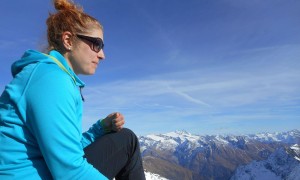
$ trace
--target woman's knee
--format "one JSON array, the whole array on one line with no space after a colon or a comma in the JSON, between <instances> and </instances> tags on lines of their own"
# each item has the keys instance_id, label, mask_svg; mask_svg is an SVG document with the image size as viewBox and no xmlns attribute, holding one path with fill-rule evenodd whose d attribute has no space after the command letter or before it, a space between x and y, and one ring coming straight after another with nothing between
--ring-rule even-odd
<instances>
[{"instance_id":1,"label":"woman's knee","mask_svg":"<svg viewBox=\"0 0 300 180\"><path fill-rule=\"evenodd\" d=\"M127 141L129 141L131 145L131 147L132 145L134 149L139 148L139 142L136 134L131 130L127 128L124 128L119 132L122 133L122 136L123 134L125 138L126 136Z\"/></svg>"},{"instance_id":2,"label":"woman's knee","mask_svg":"<svg viewBox=\"0 0 300 180\"><path fill-rule=\"evenodd\" d=\"M130 129L126 128L122 128L121 132L128 135L133 136L137 138L136 134Z\"/></svg>"}]
</instances>

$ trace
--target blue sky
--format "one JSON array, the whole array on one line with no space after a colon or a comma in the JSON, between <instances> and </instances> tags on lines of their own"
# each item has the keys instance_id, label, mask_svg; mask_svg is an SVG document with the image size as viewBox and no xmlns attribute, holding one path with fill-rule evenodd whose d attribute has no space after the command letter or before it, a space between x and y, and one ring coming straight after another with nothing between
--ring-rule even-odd
<instances>
[{"instance_id":1,"label":"blue sky","mask_svg":"<svg viewBox=\"0 0 300 180\"><path fill-rule=\"evenodd\" d=\"M162 0L146 1L132 0L101 0L87 1L75 1L82 5L85 11L100 20L104 27L104 35L106 59L98 67L97 73L93 76L80 76L87 86L83 90L85 98L84 108L83 129L85 130L98 119L116 111L122 112L126 118L126 127L133 129L139 135L145 135L155 133L162 133L178 130L184 130L198 134L232 134L253 133L267 131L284 131L294 129L300 129L300 35L300 1L294 0L255 0L251 1L231 0L191 0L187 1L175 0L170 1ZM0 41L0 91L11 80L10 65L22 55L26 49L42 49L46 43L46 30L45 21L49 12L54 11L50 1L30 0L25 1L9 0L3 0L0 7L1 18Z\"/></svg>"}]
</instances>

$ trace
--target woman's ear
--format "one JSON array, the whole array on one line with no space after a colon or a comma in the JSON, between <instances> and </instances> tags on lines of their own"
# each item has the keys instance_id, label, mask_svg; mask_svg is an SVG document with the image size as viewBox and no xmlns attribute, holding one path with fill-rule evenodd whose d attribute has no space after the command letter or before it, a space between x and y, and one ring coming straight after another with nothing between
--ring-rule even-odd
<instances>
[{"instance_id":1,"label":"woman's ear","mask_svg":"<svg viewBox=\"0 0 300 180\"><path fill-rule=\"evenodd\" d=\"M68 31L64 31L66 32L63 32L62 37L62 41L63 45L66 50L71 50L72 48L72 43L73 45L72 38L72 33Z\"/></svg>"}]
</instances>

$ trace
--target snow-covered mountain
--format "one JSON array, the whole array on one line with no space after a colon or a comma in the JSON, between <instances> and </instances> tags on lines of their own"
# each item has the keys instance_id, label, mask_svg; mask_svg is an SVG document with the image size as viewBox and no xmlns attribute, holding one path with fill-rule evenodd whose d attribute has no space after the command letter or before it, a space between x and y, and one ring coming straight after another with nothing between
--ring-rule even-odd
<instances>
[{"instance_id":1,"label":"snow-covered mountain","mask_svg":"<svg viewBox=\"0 0 300 180\"><path fill-rule=\"evenodd\" d=\"M293 130L288 132L276 133L262 133L258 134L237 136L233 135L217 135L207 136L196 135L183 131L177 131L164 134L141 136L139 138L140 140L141 150L146 170L160 175L169 179L229 179L232 175L238 166L247 164L255 160L259 161L267 159L275 150L281 147L287 147L296 144L300 144L300 130Z\"/></svg>"},{"instance_id":2,"label":"snow-covered mountain","mask_svg":"<svg viewBox=\"0 0 300 180\"><path fill-rule=\"evenodd\" d=\"M238 167L235 173L231 178L231 180L249 180L247 179L260 180L300 180L300 165L299 156L291 152L300 151L299 145L297 144L288 149L282 148L278 149L268 157L268 159L261 161L254 161L246 165Z\"/></svg>"},{"instance_id":3,"label":"snow-covered mountain","mask_svg":"<svg viewBox=\"0 0 300 180\"><path fill-rule=\"evenodd\" d=\"M193 135L185 131L177 131L164 134L153 135L141 136L139 137L141 144L141 148L154 147L158 148L162 150L164 149L173 150L179 145L189 141L188 145L197 147L205 145L210 142L214 142L220 144L226 145L230 144L234 146L239 146L252 141L257 141L265 143L272 143L277 142L289 144L295 144L300 143L299 139L300 135L300 130L293 130L287 132L277 133L279 132L271 133L263 133L248 135L237 136L231 135L222 136L222 135L203 136L199 135ZM192 148L194 147L189 147Z\"/></svg>"},{"instance_id":4,"label":"snow-covered mountain","mask_svg":"<svg viewBox=\"0 0 300 180\"><path fill-rule=\"evenodd\" d=\"M271 133L261 133L253 135L248 135L249 138L254 139L259 141L268 143L277 142L283 142L289 144L295 144L300 143L300 142L298 137L300 136L300 131L298 130L292 130L292 131L277 133L279 132Z\"/></svg>"}]
</instances>

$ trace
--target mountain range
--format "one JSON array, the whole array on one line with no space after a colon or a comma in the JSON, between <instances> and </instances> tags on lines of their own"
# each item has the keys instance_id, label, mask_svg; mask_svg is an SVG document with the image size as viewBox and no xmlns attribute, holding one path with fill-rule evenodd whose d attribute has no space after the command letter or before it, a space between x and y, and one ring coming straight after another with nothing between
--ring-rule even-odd
<instances>
[{"instance_id":1,"label":"mountain range","mask_svg":"<svg viewBox=\"0 0 300 180\"><path fill-rule=\"evenodd\" d=\"M299 151L296 150L300 143L300 130L292 130L292 131L277 133L263 133L248 135L197 135L184 131L177 131L164 134L160 134L143 136L139 136L144 167L147 171L161 176L167 179L184 180L220 179L247 179L246 177L251 177L262 176L256 174L255 166L262 170L264 166L267 171L274 174L282 179L288 179L286 172L291 173L300 173L297 170L297 162L299 166ZM283 162L291 162L291 159L295 160L293 166L288 168L284 172L279 171L284 167ZM283 161L271 161L279 157L282 157ZM290 158L288 161L286 158ZM243 174L250 175L245 176Z\"/></svg>"}]
</instances>

